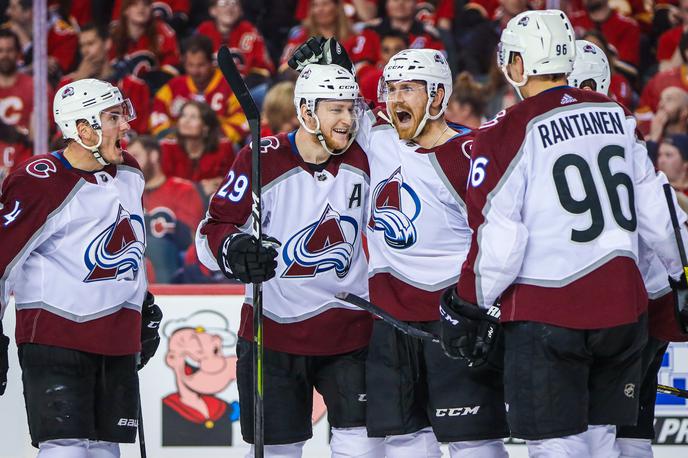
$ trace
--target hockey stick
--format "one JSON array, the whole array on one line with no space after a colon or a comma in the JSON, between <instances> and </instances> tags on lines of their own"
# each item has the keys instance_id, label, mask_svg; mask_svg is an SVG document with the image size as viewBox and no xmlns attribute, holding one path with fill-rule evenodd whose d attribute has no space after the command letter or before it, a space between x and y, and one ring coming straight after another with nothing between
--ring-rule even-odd
<instances>
[{"instance_id":1,"label":"hockey stick","mask_svg":"<svg viewBox=\"0 0 688 458\"><path fill-rule=\"evenodd\" d=\"M673 199L673 191L669 183L665 183L663 186L671 219L675 237L679 252L680 259L683 267L683 272L688 280L688 263L679 224L676 210Z\"/></svg>"},{"instance_id":2,"label":"hockey stick","mask_svg":"<svg viewBox=\"0 0 688 458\"><path fill-rule=\"evenodd\" d=\"M252 211L252 234L258 241L257 248L261 245L262 235L261 220L262 222L261 201L260 129L260 112L253 99L235 64L231 53L227 47L223 45L218 52L218 65L243 110L249 125L252 138L252 169L251 188L253 200ZM263 340L263 320L262 283L253 283L253 329L254 335L253 364L254 404L254 457L263 458L264 454L264 416L263 401L264 397L263 384L263 359L264 355Z\"/></svg>"},{"instance_id":3,"label":"hockey stick","mask_svg":"<svg viewBox=\"0 0 688 458\"><path fill-rule=\"evenodd\" d=\"M341 292L334 296L338 299L356 306L378 317L387 323L409 336L436 343L440 343L439 337L429 332L417 328L409 324L395 318L381 308L362 298L351 293Z\"/></svg>"},{"instance_id":4,"label":"hockey stick","mask_svg":"<svg viewBox=\"0 0 688 458\"><path fill-rule=\"evenodd\" d=\"M147 458L147 457L144 432L143 419L141 399L140 389L139 388L138 399L139 408L138 425L138 434L140 453L140 458Z\"/></svg>"},{"instance_id":5,"label":"hockey stick","mask_svg":"<svg viewBox=\"0 0 688 458\"><path fill-rule=\"evenodd\" d=\"M356 306L376 316L407 335L424 340L439 343L439 337L431 333L424 331L393 317L378 306L358 296L351 293L342 292L334 295L338 299ZM688 391L675 387L663 385L657 385L657 392L688 399Z\"/></svg>"}]
</instances>

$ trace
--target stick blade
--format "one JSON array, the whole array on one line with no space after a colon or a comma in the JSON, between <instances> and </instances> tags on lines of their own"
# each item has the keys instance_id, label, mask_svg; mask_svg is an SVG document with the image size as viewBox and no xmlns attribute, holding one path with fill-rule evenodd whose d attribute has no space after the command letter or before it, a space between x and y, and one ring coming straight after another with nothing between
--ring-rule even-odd
<instances>
[{"instance_id":1,"label":"stick blade","mask_svg":"<svg viewBox=\"0 0 688 458\"><path fill-rule=\"evenodd\" d=\"M250 94L250 93L240 73L237 68L230 51L226 46L222 46L218 52L218 65L220 69L238 100L242 108L247 119L259 119L260 114L258 109Z\"/></svg>"}]
</instances>

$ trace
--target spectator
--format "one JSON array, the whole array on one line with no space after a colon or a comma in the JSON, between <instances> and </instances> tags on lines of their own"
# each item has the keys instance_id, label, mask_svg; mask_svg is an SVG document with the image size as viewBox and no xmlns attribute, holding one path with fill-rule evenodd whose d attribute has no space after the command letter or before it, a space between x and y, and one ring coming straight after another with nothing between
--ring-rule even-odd
<instances>
[{"instance_id":1,"label":"spectator","mask_svg":"<svg viewBox=\"0 0 688 458\"><path fill-rule=\"evenodd\" d=\"M451 97L446 112L446 117L449 121L463 125L476 130L483 123L487 104L487 92L485 88L482 84L476 82L468 72L463 72L456 77Z\"/></svg>"},{"instance_id":2,"label":"spectator","mask_svg":"<svg viewBox=\"0 0 688 458\"><path fill-rule=\"evenodd\" d=\"M688 93L684 90L674 86L664 89L661 95L657 111L652 120L649 132L646 137L647 141L659 142L666 136L671 135L688 133Z\"/></svg>"},{"instance_id":3,"label":"spectator","mask_svg":"<svg viewBox=\"0 0 688 458\"><path fill-rule=\"evenodd\" d=\"M662 71L680 66L682 62L681 54L679 49L679 45L683 34L686 30L688 23L688 0L679 0L678 4L679 8L678 16L680 20L679 24L666 31L660 35L657 43L656 58L659 63L659 71Z\"/></svg>"},{"instance_id":4,"label":"spectator","mask_svg":"<svg viewBox=\"0 0 688 458\"><path fill-rule=\"evenodd\" d=\"M62 10L53 11L49 18L49 27L47 40L48 44L48 67L50 76L55 82L62 73L71 70L76 60L77 38L76 32L67 18L63 17L59 14ZM6 10L8 21L2 25L2 28L8 28L14 32L19 39L23 60L23 66L27 67L32 63L33 51L32 45L33 35L33 0L9 0L8 6Z\"/></svg>"},{"instance_id":5,"label":"spectator","mask_svg":"<svg viewBox=\"0 0 688 458\"><path fill-rule=\"evenodd\" d=\"M163 171L160 162L161 155L159 143L152 137L140 135L129 143L127 150L138 162L145 178L145 190L143 196L143 203L147 232L146 257L150 260L153 267L153 277L157 283L169 283L178 269L182 267L186 251L192 243L196 228L203 217L204 207L200 194L191 181L176 177L168 178Z\"/></svg>"},{"instance_id":6,"label":"spectator","mask_svg":"<svg viewBox=\"0 0 688 458\"><path fill-rule=\"evenodd\" d=\"M199 25L196 33L209 37L213 42L213 48L216 54L221 45L227 46L231 51L238 69L244 77L253 97L257 104L261 104L268 86L268 80L274 72L274 65L269 56L262 36L252 23L244 19L240 0L211 0L209 12L213 19L206 21Z\"/></svg>"},{"instance_id":7,"label":"spectator","mask_svg":"<svg viewBox=\"0 0 688 458\"><path fill-rule=\"evenodd\" d=\"M31 76L18 72L18 62L20 55L20 49L19 40L15 33L8 29L0 29L0 171L0 181L17 165L32 154L29 142L33 107L33 80Z\"/></svg>"},{"instance_id":8,"label":"spectator","mask_svg":"<svg viewBox=\"0 0 688 458\"><path fill-rule=\"evenodd\" d=\"M640 62L640 30L636 21L620 14L609 6L609 0L583 0L584 11L573 12L569 17L578 36L583 36L586 31L597 29L601 31L609 44L614 47L618 57L616 64L619 70L632 77L637 76L637 67Z\"/></svg>"},{"instance_id":9,"label":"spectator","mask_svg":"<svg viewBox=\"0 0 688 458\"><path fill-rule=\"evenodd\" d=\"M344 11L347 17L353 21L368 21L374 19L377 15L378 7L381 2L380 0L343 0ZM295 18L300 21L301 21L308 17L311 0L298 0L295 14Z\"/></svg>"},{"instance_id":10,"label":"spectator","mask_svg":"<svg viewBox=\"0 0 688 458\"><path fill-rule=\"evenodd\" d=\"M120 11L120 20L114 24L112 34L113 46L110 50L109 57L128 71L138 77L144 77L148 72L155 71L147 77L155 80L151 83L158 83L162 77L158 71L162 71L175 76L178 72L176 67L179 63L179 52L177 46L176 34L173 29L161 20L154 17L151 0L122 0Z\"/></svg>"},{"instance_id":11,"label":"spectator","mask_svg":"<svg viewBox=\"0 0 688 458\"><path fill-rule=\"evenodd\" d=\"M582 38L591 42L598 46L605 54L610 65L611 80L608 93L610 98L619 102L629 109L631 109L634 103L634 98L635 94L627 78L623 74L619 73L615 65L616 59L615 54L611 51L607 42L602 33L596 30L592 30L585 33Z\"/></svg>"},{"instance_id":12,"label":"spectator","mask_svg":"<svg viewBox=\"0 0 688 458\"><path fill-rule=\"evenodd\" d=\"M664 173L671 185L675 189L679 205L686 211L688 208L688 135L678 134L665 137L659 146L657 161L657 168Z\"/></svg>"},{"instance_id":13,"label":"spectator","mask_svg":"<svg viewBox=\"0 0 688 458\"><path fill-rule=\"evenodd\" d=\"M158 0L152 2L152 8L154 16L159 19L164 21L174 29L176 34L183 36L186 30L188 24L191 7L191 0ZM112 12L112 22L119 20L121 12L121 6L122 0L115 0Z\"/></svg>"},{"instance_id":14,"label":"spectator","mask_svg":"<svg viewBox=\"0 0 688 458\"><path fill-rule=\"evenodd\" d=\"M645 86L641 95L639 105L635 113L641 132L647 133L655 111L657 110L661 95L666 88L672 86L678 87L688 91L688 81L685 76L688 71L688 33L684 33L680 43L679 48L683 63L678 67L663 71L658 73L651 78Z\"/></svg>"},{"instance_id":15,"label":"spectator","mask_svg":"<svg viewBox=\"0 0 688 458\"><path fill-rule=\"evenodd\" d=\"M409 48L418 48L445 49L436 29L422 23L415 18L416 0L388 0L386 4L387 18L375 20L359 34L355 38L354 45L350 52L352 60L357 64L364 62L373 63L380 61L381 37L389 34L389 30L396 30L408 35Z\"/></svg>"},{"instance_id":16,"label":"spectator","mask_svg":"<svg viewBox=\"0 0 688 458\"><path fill-rule=\"evenodd\" d=\"M93 12L91 0L71 0L67 1L61 0L49 0L48 6L52 11L56 11L60 8L64 8L68 5L68 11L63 16L73 18L77 26L75 30L84 25L93 21L92 16Z\"/></svg>"},{"instance_id":17,"label":"spectator","mask_svg":"<svg viewBox=\"0 0 688 458\"><path fill-rule=\"evenodd\" d=\"M264 121L261 131L261 136L268 136L275 135L282 132L289 132L298 128L299 122L296 116L294 108L294 83L290 81L283 81L273 86L267 93L263 103L263 108L262 112Z\"/></svg>"},{"instance_id":18,"label":"spectator","mask_svg":"<svg viewBox=\"0 0 688 458\"><path fill-rule=\"evenodd\" d=\"M130 122L131 127L139 134L145 134L148 130L148 120L151 109L151 97L149 88L142 80L133 75L123 74L112 66L107 57L113 43L106 31L89 22L82 27L78 37L81 60L76 70L62 78L59 84L60 87L82 78L94 78L107 81L119 88L125 96L130 99L137 113L136 119Z\"/></svg>"},{"instance_id":19,"label":"spectator","mask_svg":"<svg viewBox=\"0 0 688 458\"><path fill-rule=\"evenodd\" d=\"M221 128L215 113L206 103L190 100L182 105L174 137L161 141L162 158L161 162L163 171L167 177L178 177L190 180L199 184L206 202L216 190L226 172L230 167L234 158L232 144L226 139L221 137Z\"/></svg>"},{"instance_id":20,"label":"spectator","mask_svg":"<svg viewBox=\"0 0 688 458\"><path fill-rule=\"evenodd\" d=\"M215 112L220 121L224 134L232 143L240 143L246 135L246 119L234 94L220 71L213 63L213 46L210 38L200 35L194 35L184 42L183 62L185 73L172 79L156 93L153 103L153 109L149 124L152 133L159 136L165 136L171 132L179 116L181 107L187 100L201 100L208 104Z\"/></svg>"},{"instance_id":21,"label":"spectator","mask_svg":"<svg viewBox=\"0 0 688 458\"><path fill-rule=\"evenodd\" d=\"M353 32L349 20L344 12L342 0L310 0L310 6L308 12L308 16L302 23L302 25L294 27L290 32L287 43L283 51L279 66L279 72L290 71L287 62L295 50L311 36L321 36L327 38L336 37L349 53L351 56L353 43Z\"/></svg>"},{"instance_id":22,"label":"spectator","mask_svg":"<svg viewBox=\"0 0 688 458\"><path fill-rule=\"evenodd\" d=\"M392 56L409 47L408 35L394 29L390 29L380 36L380 59L375 65L365 64L360 65L357 74L361 95L368 101L378 102L377 97L378 82L381 76L384 67Z\"/></svg>"}]
</instances>

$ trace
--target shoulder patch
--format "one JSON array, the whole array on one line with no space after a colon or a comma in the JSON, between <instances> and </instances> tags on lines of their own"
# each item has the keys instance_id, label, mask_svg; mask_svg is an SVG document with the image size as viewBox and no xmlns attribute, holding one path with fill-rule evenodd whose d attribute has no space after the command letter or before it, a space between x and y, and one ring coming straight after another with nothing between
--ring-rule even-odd
<instances>
[{"instance_id":1,"label":"shoulder patch","mask_svg":"<svg viewBox=\"0 0 688 458\"><path fill-rule=\"evenodd\" d=\"M46 179L53 175L57 173L57 167L55 163L51 160L44 157L32 161L28 163L25 167L26 172L30 175L37 178L42 179Z\"/></svg>"}]
</instances>

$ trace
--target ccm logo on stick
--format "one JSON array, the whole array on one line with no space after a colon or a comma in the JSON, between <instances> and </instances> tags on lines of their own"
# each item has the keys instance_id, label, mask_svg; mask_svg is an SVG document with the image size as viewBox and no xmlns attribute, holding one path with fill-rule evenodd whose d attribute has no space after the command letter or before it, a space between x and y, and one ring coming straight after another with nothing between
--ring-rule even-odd
<instances>
[{"instance_id":1,"label":"ccm logo on stick","mask_svg":"<svg viewBox=\"0 0 688 458\"><path fill-rule=\"evenodd\" d=\"M436 409L436 416L439 417L449 416L451 417L456 416L477 415L480 408L479 404L478 406L470 407L445 408Z\"/></svg>"}]
</instances>

